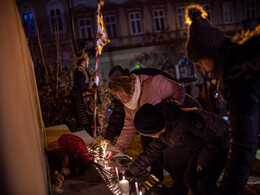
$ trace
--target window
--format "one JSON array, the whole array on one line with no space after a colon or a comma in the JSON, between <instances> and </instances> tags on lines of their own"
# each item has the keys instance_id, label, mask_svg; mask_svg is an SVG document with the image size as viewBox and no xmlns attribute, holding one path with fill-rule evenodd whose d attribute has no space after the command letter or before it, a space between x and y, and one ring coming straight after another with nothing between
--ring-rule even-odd
<instances>
[{"instance_id":1,"label":"window","mask_svg":"<svg viewBox=\"0 0 260 195\"><path fill-rule=\"evenodd\" d=\"M24 29L25 29L25 32L27 36L32 34L33 36L35 33L35 26L33 17L33 13L32 12L29 12L21 14L23 15L23 16L22 20Z\"/></svg>"},{"instance_id":2,"label":"window","mask_svg":"<svg viewBox=\"0 0 260 195\"><path fill-rule=\"evenodd\" d=\"M178 28L181 29L185 29L187 28L187 24L185 24L185 8L184 6L182 7L177 7L177 20Z\"/></svg>"},{"instance_id":3,"label":"window","mask_svg":"<svg viewBox=\"0 0 260 195\"><path fill-rule=\"evenodd\" d=\"M134 35L142 34L141 18L140 13L140 12L130 12L129 15L130 24L131 34Z\"/></svg>"},{"instance_id":4,"label":"window","mask_svg":"<svg viewBox=\"0 0 260 195\"><path fill-rule=\"evenodd\" d=\"M63 31L63 27L61 15L61 9L57 8L59 9L51 9L50 12L52 26L52 30L54 31L59 30L59 31Z\"/></svg>"},{"instance_id":5,"label":"window","mask_svg":"<svg viewBox=\"0 0 260 195\"><path fill-rule=\"evenodd\" d=\"M208 4L204 4L202 5L204 10L207 12L208 16L207 15L208 20L211 20L211 14L210 5Z\"/></svg>"},{"instance_id":6,"label":"window","mask_svg":"<svg viewBox=\"0 0 260 195\"><path fill-rule=\"evenodd\" d=\"M104 20L107 33L107 34L109 38L113 38L117 37L117 30L116 19L115 15L106 15L105 17L104 15Z\"/></svg>"},{"instance_id":7,"label":"window","mask_svg":"<svg viewBox=\"0 0 260 195\"><path fill-rule=\"evenodd\" d=\"M165 30L165 23L164 10L160 9L158 10L153 10L154 24L155 28L155 32L159 32Z\"/></svg>"},{"instance_id":8,"label":"window","mask_svg":"<svg viewBox=\"0 0 260 195\"><path fill-rule=\"evenodd\" d=\"M21 10L22 22L26 36L35 35L35 27L34 18L34 14L32 10L31 6L27 5L23 5L25 6L22 6Z\"/></svg>"},{"instance_id":9,"label":"window","mask_svg":"<svg viewBox=\"0 0 260 195\"><path fill-rule=\"evenodd\" d=\"M233 6L232 2L224 2L223 5L223 12L224 20L224 24L230 24L234 23L233 12Z\"/></svg>"},{"instance_id":10,"label":"window","mask_svg":"<svg viewBox=\"0 0 260 195\"><path fill-rule=\"evenodd\" d=\"M249 20L255 20L256 18L256 10L255 5L256 7L255 0L247 0L245 1L245 5L246 19Z\"/></svg>"},{"instance_id":11,"label":"window","mask_svg":"<svg viewBox=\"0 0 260 195\"><path fill-rule=\"evenodd\" d=\"M82 18L78 20L80 34L80 38L83 39L91 39L93 38L93 34L92 27L91 18Z\"/></svg>"},{"instance_id":12,"label":"window","mask_svg":"<svg viewBox=\"0 0 260 195\"><path fill-rule=\"evenodd\" d=\"M59 31L57 32L65 32L65 28L63 12L62 6L59 2L55 1L51 1L48 5L47 8L48 10L49 20L50 18L51 32Z\"/></svg>"}]
</instances>

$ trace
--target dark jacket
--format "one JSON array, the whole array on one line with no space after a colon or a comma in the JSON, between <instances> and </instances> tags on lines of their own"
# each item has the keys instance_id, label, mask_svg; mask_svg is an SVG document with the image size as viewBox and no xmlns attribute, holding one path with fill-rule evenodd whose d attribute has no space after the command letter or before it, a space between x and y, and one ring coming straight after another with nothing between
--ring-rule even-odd
<instances>
[{"instance_id":1,"label":"dark jacket","mask_svg":"<svg viewBox=\"0 0 260 195\"><path fill-rule=\"evenodd\" d=\"M120 135L122 129L124 124L125 113L124 110L124 106L120 101L116 101L115 104L114 108L115 108L112 112L109 119L108 126L106 130L104 138L113 141L116 136ZM169 74L161 70L153 68L145 68L141 69L135 70L131 72L137 75L142 75L155 76L160 74L167 78L176 82L178 82L178 80ZM183 102L184 107L194 107L201 108L201 106L197 100L187 94L186 94L185 98L184 103Z\"/></svg>"},{"instance_id":2,"label":"dark jacket","mask_svg":"<svg viewBox=\"0 0 260 195\"><path fill-rule=\"evenodd\" d=\"M159 138L154 140L143 153L139 156L135 162L131 164L129 170L133 175L137 176L144 170L161 155L164 149L168 146L174 146L180 148L184 150L193 152L198 153L198 164L204 168L207 168L218 156L223 150L228 150L230 143L230 134L228 130L228 123L224 120L211 113L198 109L182 109L173 103L169 102L161 103L154 105L164 112L166 117L166 131L161 134Z\"/></svg>"},{"instance_id":3,"label":"dark jacket","mask_svg":"<svg viewBox=\"0 0 260 195\"><path fill-rule=\"evenodd\" d=\"M242 44L228 42L225 48L218 59L223 59L214 66L212 73L212 77L217 78L220 82L220 89L223 96L227 102L228 108L230 112L229 118L231 125L231 129L233 141L232 146L232 151L230 156L230 160L226 168L226 171L221 185L222 193L225 194L241 194L244 186L247 181L249 175L254 161L258 143L259 128L260 88L260 39L259 32L257 34L249 39L243 39L244 43ZM260 31L260 25L257 30Z\"/></svg>"},{"instance_id":4,"label":"dark jacket","mask_svg":"<svg viewBox=\"0 0 260 195\"><path fill-rule=\"evenodd\" d=\"M110 141L110 142L114 142L113 141L116 136L119 136L122 129L124 125L124 120L125 116L124 105L117 99L115 97L113 101L112 99L113 105L112 112L109 118L108 125L105 134L104 138Z\"/></svg>"},{"instance_id":5,"label":"dark jacket","mask_svg":"<svg viewBox=\"0 0 260 195\"><path fill-rule=\"evenodd\" d=\"M79 66L75 69L74 76L74 88L75 88L81 91L81 92L85 92L89 90L89 88L91 77L89 73L84 67Z\"/></svg>"},{"instance_id":6,"label":"dark jacket","mask_svg":"<svg viewBox=\"0 0 260 195\"><path fill-rule=\"evenodd\" d=\"M87 70L83 67L78 65L74 72L74 84L70 94L72 104L74 113L77 121L78 125L86 129L92 136L92 132L91 127L93 122L93 118L94 110L93 112L94 103L94 99L93 88L90 88L91 76Z\"/></svg>"}]
</instances>

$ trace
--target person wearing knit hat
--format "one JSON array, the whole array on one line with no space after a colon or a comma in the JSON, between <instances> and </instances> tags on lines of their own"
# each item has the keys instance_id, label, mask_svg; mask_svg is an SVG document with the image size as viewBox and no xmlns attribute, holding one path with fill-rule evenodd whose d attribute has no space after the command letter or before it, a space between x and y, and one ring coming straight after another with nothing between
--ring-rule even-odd
<instances>
[{"instance_id":1,"label":"person wearing knit hat","mask_svg":"<svg viewBox=\"0 0 260 195\"><path fill-rule=\"evenodd\" d=\"M191 152L192 156L186 169L183 176L185 183L191 190L192 194L199 195L217 194L217 187L216 182L220 175L226 163L230 144L230 135L228 123L223 119L209 112L194 108L190 109L178 107L180 106L174 102L165 102L154 105L150 104L145 104L139 108L134 117L134 124L138 132L143 135L155 138L145 151L132 163L126 173L137 176L149 166L154 161L160 156L166 147L175 145L174 146L182 149ZM165 161L169 160L165 156Z\"/></svg>"},{"instance_id":2,"label":"person wearing knit hat","mask_svg":"<svg viewBox=\"0 0 260 195\"><path fill-rule=\"evenodd\" d=\"M231 125L232 137L233 139L230 158L226 167L224 176L220 186L220 194L230 194L234 195L241 194L250 174L255 158L256 152L258 145L260 105L260 26L251 31L242 31L242 33L237 33L233 38L228 38L223 31L212 24L205 17L205 12L201 6L197 5L191 5L186 7L186 20L189 24L188 33L188 38L186 44L186 54L189 59L200 66L201 70L209 72L212 79L218 79L218 89L227 103L229 114L229 120Z\"/></svg>"},{"instance_id":3,"label":"person wearing knit hat","mask_svg":"<svg viewBox=\"0 0 260 195\"><path fill-rule=\"evenodd\" d=\"M149 103L153 104L158 103L167 99L174 99L180 102L183 107L197 107L201 108L200 104L193 98L185 93L185 89L178 83L175 80L172 76L160 70L151 68L145 68L129 72L124 70L126 69L120 65L117 65L110 70L109 77L110 82L109 86L114 96L118 99L117 103L124 105L122 106L115 105L114 109L110 117L104 138L112 141L119 131L120 135L112 150L106 152L105 157L108 159L118 153L122 153L128 146L134 138L137 132L134 126L134 116L138 108L144 104ZM181 151L176 148L178 154L171 150L167 155L171 156L172 162L180 166L186 167L190 156L189 152ZM178 190L187 191L187 187L184 184L181 171L177 172L172 171L171 173L167 170L175 179L179 181L174 184L178 183ZM162 167L158 161L151 165L151 173L155 175L160 180L162 180L164 176ZM141 140L143 151L153 139L149 137L141 136ZM176 176L175 172L180 175L181 176ZM178 157L182 155L182 159Z\"/></svg>"},{"instance_id":4,"label":"person wearing knit hat","mask_svg":"<svg viewBox=\"0 0 260 195\"><path fill-rule=\"evenodd\" d=\"M222 30L214 26L210 23L206 17L207 13L203 10L202 6L196 5L191 5L186 8L185 17L186 15L186 23L190 24L188 34L188 39L186 45L186 51L188 59L193 62L197 62L201 59L206 58L213 57L216 53L221 51L221 50L229 39L227 38Z\"/></svg>"},{"instance_id":5,"label":"person wearing knit hat","mask_svg":"<svg viewBox=\"0 0 260 195\"><path fill-rule=\"evenodd\" d=\"M144 104L137 112L134 119L134 123L135 127L140 134L146 136L152 137L154 138L158 138L160 133L165 130L165 118L162 112L160 112L157 108L150 104Z\"/></svg>"}]
</instances>

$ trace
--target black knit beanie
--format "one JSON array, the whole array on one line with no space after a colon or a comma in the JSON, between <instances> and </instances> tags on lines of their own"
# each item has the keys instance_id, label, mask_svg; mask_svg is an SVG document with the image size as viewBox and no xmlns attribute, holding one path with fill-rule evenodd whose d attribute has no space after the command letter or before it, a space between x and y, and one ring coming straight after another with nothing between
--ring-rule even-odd
<instances>
[{"instance_id":1,"label":"black knit beanie","mask_svg":"<svg viewBox=\"0 0 260 195\"><path fill-rule=\"evenodd\" d=\"M146 135L150 135L155 134L161 131L165 126L165 118L162 112L157 108L151 104L145 104L139 108L135 115L134 119L134 123L135 127L139 133Z\"/></svg>"},{"instance_id":2,"label":"black knit beanie","mask_svg":"<svg viewBox=\"0 0 260 195\"><path fill-rule=\"evenodd\" d=\"M109 76L108 74L110 82L109 83L109 88L112 88L113 83L117 81L121 76L129 76L130 74L130 73L129 69L125 68L121 65L117 65L113 67L112 67L110 71L109 72Z\"/></svg>"},{"instance_id":3,"label":"black knit beanie","mask_svg":"<svg viewBox=\"0 0 260 195\"><path fill-rule=\"evenodd\" d=\"M196 62L203 58L213 57L216 53L220 51L225 43L225 39L226 39L224 32L220 29L211 24L206 17L207 13L204 11L202 6L198 5L190 5L186 7L185 12L186 21L189 25L190 24L188 32L188 38L186 44L186 54L189 60L195 62Z\"/></svg>"}]
</instances>

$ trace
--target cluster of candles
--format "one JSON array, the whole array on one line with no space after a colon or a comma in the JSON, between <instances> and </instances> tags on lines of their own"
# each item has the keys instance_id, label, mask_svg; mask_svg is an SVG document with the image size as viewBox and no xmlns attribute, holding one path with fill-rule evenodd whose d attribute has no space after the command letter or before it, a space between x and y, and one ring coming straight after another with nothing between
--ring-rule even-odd
<instances>
[{"instance_id":1,"label":"cluster of candles","mask_svg":"<svg viewBox=\"0 0 260 195\"><path fill-rule=\"evenodd\" d=\"M115 167L116 176L118 181L119 181L118 184L122 195L129 195L130 191L130 188L129 181L125 179L125 176L123 176L122 180L120 180L118 167ZM107 146L108 145L105 145L101 144L101 148L96 152L100 155L98 155L96 161L100 161L97 163L100 164L105 168L103 169L111 169L111 167L108 167L106 164L104 157L106 152ZM136 182L135 181L135 186L136 194L139 195L143 195L142 191L141 190L139 191L138 183ZM102 160L102 164L101 162Z\"/></svg>"},{"instance_id":2,"label":"cluster of candles","mask_svg":"<svg viewBox=\"0 0 260 195\"><path fill-rule=\"evenodd\" d=\"M125 176L123 176L122 180L119 181L119 182L119 186L122 193L122 195L129 195L130 189L129 185L129 181L125 179ZM138 183L136 182L135 183L136 194L138 195L142 195L142 191L139 191ZM116 175L118 179L119 180L119 174L117 166L115 169L116 173Z\"/></svg>"}]
</instances>

